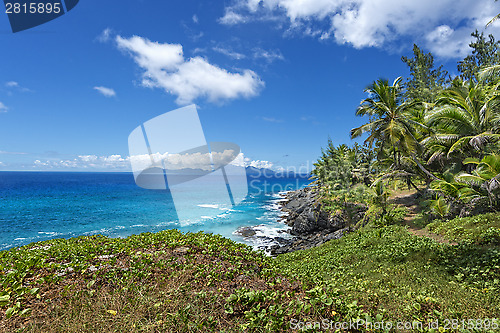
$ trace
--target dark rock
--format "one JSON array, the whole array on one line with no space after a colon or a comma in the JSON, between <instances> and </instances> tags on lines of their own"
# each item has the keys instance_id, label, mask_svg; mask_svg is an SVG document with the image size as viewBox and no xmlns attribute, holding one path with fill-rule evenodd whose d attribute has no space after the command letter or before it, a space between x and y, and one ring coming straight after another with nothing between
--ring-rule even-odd
<instances>
[{"instance_id":1,"label":"dark rock","mask_svg":"<svg viewBox=\"0 0 500 333\"><path fill-rule=\"evenodd\" d=\"M349 214L344 211L333 215L328 212L323 210L321 203L318 197L318 190L314 187L308 187L303 189L287 193L285 198L288 200L282 202L282 211L287 215L283 217L282 221L292 228L288 231L295 238L283 240L281 237L274 238L274 243L278 243L278 245L268 246L266 250L275 255L306 249L321 245L331 240L340 238L350 231L350 226L364 219L367 208L365 205L352 203L348 203L346 208Z\"/></svg>"},{"instance_id":2,"label":"dark rock","mask_svg":"<svg viewBox=\"0 0 500 333\"><path fill-rule=\"evenodd\" d=\"M288 214L284 219L285 223L292 227L290 233L295 236L308 234L327 229L327 230L334 231L345 228L349 223L349 217L343 212L333 215L323 210L320 202L319 202L317 189L313 187L308 187L300 190L288 193L287 196L288 201L283 203L283 211ZM351 220L358 221L362 219L367 209L366 205L348 203L347 206Z\"/></svg>"},{"instance_id":3,"label":"dark rock","mask_svg":"<svg viewBox=\"0 0 500 333\"><path fill-rule=\"evenodd\" d=\"M256 235L256 231L251 227L241 227L236 230L235 233L243 237L250 237Z\"/></svg>"}]
</instances>

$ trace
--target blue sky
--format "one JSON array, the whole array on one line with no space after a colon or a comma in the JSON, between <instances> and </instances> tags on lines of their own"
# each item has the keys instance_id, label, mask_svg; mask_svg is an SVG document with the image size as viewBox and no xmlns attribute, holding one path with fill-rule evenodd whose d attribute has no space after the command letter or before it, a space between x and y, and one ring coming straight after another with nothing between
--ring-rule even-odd
<instances>
[{"instance_id":1,"label":"blue sky","mask_svg":"<svg viewBox=\"0 0 500 333\"><path fill-rule=\"evenodd\" d=\"M398 1L392 0L235 0L220 1L156 0L107 1L85 0L64 16L32 29L12 34L6 14L0 12L0 38L3 42L0 57L0 170L117 171L129 170L127 138L130 132L141 123L165 112L193 103L197 105L207 141L229 141L239 144L252 165L281 167L309 165L316 159L330 136L335 143L351 143L348 131L365 120L354 116L355 109L364 96L363 89L379 76L392 80L398 76L408 76L408 70L400 59L402 55L410 56L413 42L434 53L437 64L443 64L452 74L456 73L456 62L469 52L470 33L476 28L483 30L486 22L500 10L500 4L487 0ZM485 31L498 36L500 25L496 24Z\"/></svg>"}]
</instances>

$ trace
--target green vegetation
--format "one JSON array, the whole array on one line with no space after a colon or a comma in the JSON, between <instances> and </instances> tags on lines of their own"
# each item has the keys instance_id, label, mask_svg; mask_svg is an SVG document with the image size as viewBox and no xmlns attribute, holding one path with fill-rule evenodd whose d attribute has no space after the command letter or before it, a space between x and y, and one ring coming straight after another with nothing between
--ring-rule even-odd
<instances>
[{"instance_id":1,"label":"green vegetation","mask_svg":"<svg viewBox=\"0 0 500 333\"><path fill-rule=\"evenodd\" d=\"M299 251L281 256L277 261L280 271L298 276L310 286L328 282L334 284L340 292L356 300L365 312L381 314L385 320L426 322L446 318L456 318L497 317L500 313L500 296L498 292L500 285L500 249L475 247L471 245L452 246L440 244L428 238L410 235L402 226L390 226L379 228L368 228L351 234L341 239L307 251Z\"/></svg>"},{"instance_id":2,"label":"green vegetation","mask_svg":"<svg viewBox=\"0 0 500 333\"><path fill-rule=\"evenodd\" d=\"M334 146L331 139L316 163L312 174L319 192L319 203L324 211L341 216L353 232L315 248L271 258L219 236L201 233L181 233L174 230L136 235L121 240L98 236L51 240L0 252L0 332L281 332L299 329L306 331L398 331L461 332L500 331L500 71L498 42L475 32L472 53L457 65L461 76L451 80L442 67L435 67L433 56L414 46L414 58L402 57L410 71L410 79L376 80L365 90L367 95L356 111L356 115L368 117L367 123L350 131L352 138L368 135L363 146L358 144ZM345 327L334 326L342 322L363 324ZM439 234L442 239L433 240L430 233ZM405 187L413 196L401 194Z\"/></svg>"},{"instance_id":3,"label":"green vegetation","mask_svg":"<svg viewBox=\"0 0 500 333\"><path fill-rule=\"evenodd\" d=\"M361 184L374 188L375 196L389 195L383 187L397 187L403 184L420 192L428 199L420 201L430 213L428 217L450 218L485 212L496 212L500 210L500 72L497 64L500 54L499 44L490 35L488 40L477 31L471 34L476 40L469 45L473 52L457 64L460 75L452 80L441 66L435 68L433 54L426 54L415 44L412 58L401 57L410 69L410 77L405 80L400 76L391 83L384 79L376 80L364 90L368 95L357 108L356 115L369 117L365 124L351 130L351 138L357 138L366 134L363 148L356 143L352 148L344 145L333 147L331 140L316 164L313 176L322 192L323 200L327 202L343 193L348 193ZM388 214L385 199L370 202L378 205L383 216ZM369 199L365 198L364 203L370 203ZM364 197L358 193L356 197Z\"/></svg>"},{"instance_id":4,"label":"green vegetation","mask_svg":"<svg viewBox=\"0 0 500 333\"><path fill-rule=\"evenodd\" d=\"M280 271L297 276L309 286L333 283L341 292L357 302L366 312L386 318L388 312L392 321L440 321L444 318L500 318L500 153L500 48L492 35L487 38L476 31L472 35L476 40L469 45L473 52L457 64L460 75L452 80L440 65L436 68L432 54L426 54L415 44L412 58L402 57L410 71L409 79L397 78L391 83L384 79L376 80L366 88L367 97L361 103L355 114L369 118L365 124L351 130L351 138L365 137L364 146L335 146L329 141L313 171L313 178L320 191L320 198L326 210L347 215L353 205L368 205L364 220L348 224L357 231L341 239L307 251L300 251L278 257L277 261ZM406 186L411 195L402 193Z\"/></svg>"},{"instance_id":5,"label":"green vegetation","mask_svg":"<svg viewBox=\"0 0 500 333\"><path fill-rule=\"evenodd\" d=\"M297 251L274 259L216 235L200 233L183 234L175 230L137 235L122 240L96 236L47 241L0 253L1 311L0 330L7 332L236 332L245 330L249 332L280 332L295 328L307 328L317 322L332 326L336 323L363 321L360 329L365 330L367 323L390 322L424 323L423 332L428 322L440 321L442 330L446 319L467 320L473 318L490 319L489 327L500 325L500 321L491 321L500 315L500 248L467 243L457 246L443 245L424 237L412 236L402 226L393 225L363 228L344 237L307 251ZM490 224L498 224L498 218Z\"/></svg>"},{"instance_id":6,"label":"green vegetation","mask_svg":"<svg viewBox=\"0 0 500 333\"><path fill-rule=\"evenodd\" d=\"M456 218L449 221L447 220L437 220L427 225L427 227L430 231L444 236L448 239L458 242L462 242L481 245L500 245L500 214L490 213L464 218Z\"/></svg>"}]
</instances>

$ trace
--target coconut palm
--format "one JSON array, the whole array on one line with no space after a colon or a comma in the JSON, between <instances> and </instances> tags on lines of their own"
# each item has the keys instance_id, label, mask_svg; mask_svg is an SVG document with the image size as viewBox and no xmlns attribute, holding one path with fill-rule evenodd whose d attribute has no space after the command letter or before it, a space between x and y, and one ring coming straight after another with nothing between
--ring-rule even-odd
<instances>
[{"instance_id":1,"label":"coconut palm","mask_svg":"<svg viewBox=\"0 0 500 333\"><path fill-rule=\"evenodd\" d=\"M490 208L498 208L500 201L500 155L493 155L493 154L484 157L481 161L471 158L465 160L463 164L473 164L478 165L472 173L463 173L454 177L458 182L468 185L459 191L459 196L462 200L476 202L487 201Z\"/></svg>"},{"instance_id":2,"label":"coconut palm","mask_svg":"<svg viewBox=\"0 0 500 333\"><path fill-rule=\"evenodd\" d=\"M423 131L427 131L427 127L415 120L413 109L419 105L416 100L403 100L402 78L398 76L390 86L387 80L380 79L376 81L364 90L370 96L363 100L357 110L355 115L362 116L368 115L371 119L368 123L356 128L352 129L350 133L352 138L358 137L365 133L369 133L369 137L364 141L372 147L375 142L380 152L385 148L389 148L391 152L395 168L400 169L402 156L410 156L413 162L430 178L434 179L435 177L425 169L416 156L416 153L419 149L419 143L417 139L418 130Z\"/></svg>"},{"instance_id":3,"label":"coconut palm","mask_svg":"<svg viewBox=\"0 0 500 333\"><path fill-rule=\"evenodd\" d=\"M499 101L497 87L489 88L479 83L469 82L463 82L455 79L451 87L442 92L436 103L436 107L426 114L426 123L428 127L433 129L434 133L420 142L426 147L426 155L429 163L436 159L449 161L455 159L461 160L466 157L476 157L480 158L496 149L495 143L500 139L500 115L498 111Z\"/></svg>"}]
</instances>

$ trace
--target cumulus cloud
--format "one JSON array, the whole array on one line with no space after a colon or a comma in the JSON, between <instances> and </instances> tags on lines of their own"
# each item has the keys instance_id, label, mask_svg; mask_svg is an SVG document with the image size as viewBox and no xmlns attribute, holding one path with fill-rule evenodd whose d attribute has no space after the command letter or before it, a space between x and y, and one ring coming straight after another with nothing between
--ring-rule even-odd
<instances>
[{"instance_id":1,"label":"cumulus cloud","mask_svg":"<svg viewBox=\"0 0 500 333\"><path fill-rule=\"evenodd\" d=\"M154 42L142 37L136 36L129 38L116 36L117 45L122 50L130 53L134 60L144 71L142 78L142 85L146 87L163 88L166 92L177 96L176 103L181 104L188 104L199 98L205 98L211 102L217 102L244 97L248 98L257 95L264 84L256 73L247 69L233 73L209 63L205 58L198 56L187 59L184 58L182 45Z\"/></svg>"},{"instance_id":2,"label":"cumulus cloud","mask_svg":"<svg viewBox=\"0 0 500 333\"><path fill-rule=\"evenodd\" d=\"M200 152L180 154L176 153L159 153L136 155L131 156L130 159L134 171L141 171L152 166L152 160L163 167L167 170L198 169L206 171L212 171L212 164L216 162L217 165L226 165L233 161L236 158L234 150L225 150L221 152L204 153Z\"/></svg>"},{"instance_id":3,"label":"cumulus cloud","mask_svg":"<svg viewBox=\"0 0 500 333\"><path fill-rule=\"evenodd\" d=\"M244 158L245 164L246 167L251 167L259 169L274 169L274 165L272 162L264 160L251 160L250 158Z\"/></svg>"},{"instance_id":4,"label":"cumulus cloud","mask_svg":"<svg viewBox=\"0 0 500 333\"><path fill-rule=\"evenodd\" d=\"M247 157L243 157L245 156L241 152L230 164L232 165L244 167L251 167L259 169L275 169L275 167L273 163L269 161L263 160L253 160Z\"/></svg>"},{"instance_id":5,"label":"cumulus cloud","mask_svg":"<svg viewBox=\"0 0 500 333\"><path fill-rule=\"evenodd\" d=\"M97 90L99 93L106 97L112 97L116 96L116 93L114 89L102 86L95 86L93 89Z\"/></svg>"},{"instance_id":6,"label":"cumulus cloud","mask_svg":"<svg viewBox=\"0 0 500 333\"><path fill-rule=\"evenodd\" d=\"M410 1L388 0L235 0L232 5L226 8L224 16L218 20L223 24L238 24L256 20L270 13L286 17L289 22L289 31L299 31L320 39L333 39L340 44L349 44L356 48L371 47L384 47L405 37L409 37L422 43L441 57L460 57L468 52L468 44L471 40L470 33L476 29L484 29L485 24L498 13L498 8L492 0L444 0L438 1L430 0ZM489 28L493 34L500 32L500 23Z\"/></svg>"},{"instance_id":7,"label":"cumulus cloud","mask_svg":"<svg viewBox=\"0 0 500 333\"><path fill-rule=\"evenodd\" d=\"M1 101L0 104L0 113L3 113L8 111L8 107L4 105Z\"/></svg>"},{"instance_id":8,"label":"cumulus cloud","mask_svg":"<svg viewBox=\"0 0 500 333\"><path fill-rule=\"evenodd\" d=\"M80 155L72 159L48 160L42 161L38 159L33 162L33 167L41 169L52 169L57 170L62 169L85 170L105 170L126 171L130 171L130 166L129 157L123 157L119 155L100 156L94 155Z\"/></svg>"}]
</instances>

